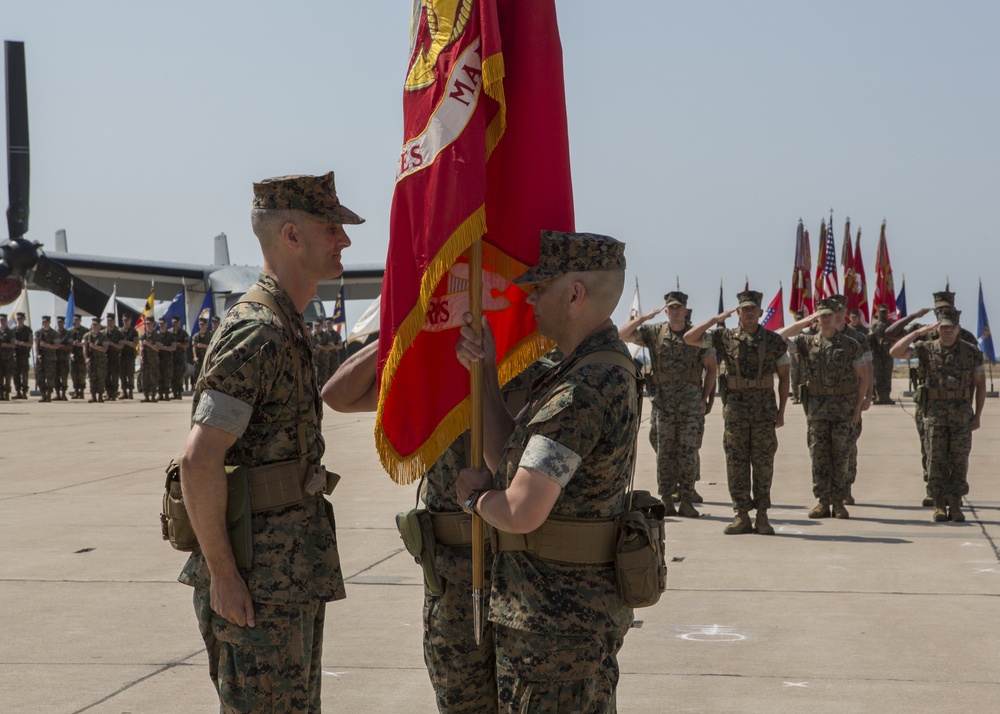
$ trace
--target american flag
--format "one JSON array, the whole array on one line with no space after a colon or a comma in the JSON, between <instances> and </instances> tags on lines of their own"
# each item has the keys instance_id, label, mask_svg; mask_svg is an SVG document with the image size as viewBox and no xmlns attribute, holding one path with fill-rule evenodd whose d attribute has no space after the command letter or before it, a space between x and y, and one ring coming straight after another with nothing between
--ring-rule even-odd
<instances>
[{"instance_id":1,"label":"american flag","mask_svg":"<svg viewBox=\"0 0 1000 714\"><path fill-rule=\"evenodd\" d=\"M817 269L817 278L815 283L816 301L839 293L839 282L837 272L837 261L832 230L827 230L825 222L821 225L820 252Z\"/></svg>"}]
</instances>

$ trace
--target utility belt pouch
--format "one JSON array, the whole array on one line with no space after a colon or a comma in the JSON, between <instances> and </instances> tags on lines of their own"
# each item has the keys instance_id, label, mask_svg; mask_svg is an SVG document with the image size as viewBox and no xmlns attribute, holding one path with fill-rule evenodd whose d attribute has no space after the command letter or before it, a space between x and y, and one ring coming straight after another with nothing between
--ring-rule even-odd
<instances>
[{"instance_id":1,"label":"utility belt pouch","mask_svg":"<svg viewBox=\"0 0 1000 714\"><path fill-rule=\"evenodd\" d=\"M248 572L252 567L252 532L250 494L247 469L240 466L226 466L228 490L226 516L226 526L237 567L240 572ZM179 551L188 552L198 549L198 542L184 503L181 487L179 462L175 459L168 465L161 517L162 537Z\"/></svg>"},{"instance_id":2,"label":"utility belt pouch","mask_svg":"<svg viewBox=\"0 0 1000 714\"><path fill-rule=\"evenodd\" d=\"M723 405L725 406L727 398L727 375L721 373L718 377L718 395Z\"/></svg>"},{"instance_id":3,"label":"utility belt pouch","mask_svg":"<svg viewBox=\"0 0 1000 714\"><path fill-rule=\"evenodd\" d=\"M627 497L632 507L619 517L614 563L619 594L625 606L636 608L651 606L657 602L666 588L667 567L665 561L665 537L663 521L665 507L661 500L652 496L648 491L633 491Z\"/></svg>"},{"instance_id":4,"label":"utility belt pouch","mask_svg":"<svg viewBox=\"0 0 1000 714\"><path fill-rule=\"evenodd\" d=\"M427 509L417 508L407 511L398 513L395 520L401 538L408 553L413 556L416 563L422 567L425 585L430 593L437 595L443 594L443 587L439 576L435 568L435 550L436 544L431 516Z\"/></svg>"}]
</instances>

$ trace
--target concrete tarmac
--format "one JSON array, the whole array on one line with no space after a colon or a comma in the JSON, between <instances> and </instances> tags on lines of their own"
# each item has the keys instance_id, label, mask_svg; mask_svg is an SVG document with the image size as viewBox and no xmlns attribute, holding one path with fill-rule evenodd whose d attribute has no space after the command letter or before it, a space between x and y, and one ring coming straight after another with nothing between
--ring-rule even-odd
<instances>
[{"instance_id":1,"label":"concrete tarmac","mask_svg":"<svg viewBox=\"0 0 1000 714\"><path fill-rule=\"evenodd\" d=\"M1000 709L1000 400L990 399L973 447L965 523L931 523L931 510L920 506L924 493L911 402L873 407L865 414L854 506L849 520L809 520L805 514L813 504L803 411L789 403L785 427L780 429L770 513L776 536L725 536L721 529L733 518L726 485L720 406L707 418L699 490L705 499L700 520L667 519L668 590L656 606L639 610L620 656L619 712L986 712ZM190 398L167 403L1 402L0 419L0 712L122 714L218 711L188 588L175 580L185 558L161 539L159 519L165 465L181 450L188 428ZM344 476L333 496L348 599L328 605L323 666L324 711L428 714L437 710L421 657L422 597L419 568L403 550L392 517L415 503L414 486L398 487L383 472L374 451L372 415L339 415L326 410L327 467ZM655 490L655 461L647 439L648 417L640 435L637 487Z\"/></svg>"}]
</instances>

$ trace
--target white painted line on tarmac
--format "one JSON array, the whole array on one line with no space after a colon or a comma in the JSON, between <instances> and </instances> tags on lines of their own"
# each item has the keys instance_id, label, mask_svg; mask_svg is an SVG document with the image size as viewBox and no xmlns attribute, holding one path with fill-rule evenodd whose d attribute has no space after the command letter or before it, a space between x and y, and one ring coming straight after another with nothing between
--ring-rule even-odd
<instances>
[{"instance_id":1,"label":"white painted line on tarmac","mask_svg":"<svg viewBox=\"0 0 1000 714\"><path fill-rule=\"evenodd\" d=\"M322 673L324 676L328 676L339 677L342 675L347 674L347 672L331 672L323 670Z\"/></svg>"},{"instance_id":2,"label":"white painted line on tarmac","mask_svg":"<svg viewBox=\"0 0 1000 714\"><path fill-rule=\"evenodd\" d=\"M688 626L679 629L684 629L689 630L683 634L677 636L680 638L688 641L711 642L732 642L745 640L746 636L735 632L733 627L714 624L705 626Z\"/></svg>"},{"instance_id":3,"label":"white painted line on tarmac","mask_svg":"<svg viewBox=\"0 0 1000 714\"><path fill-rule=\"evenodd\" d=\"M788 687L797 687L806 688L809 686L809 682L783 682L783 686Z\"/></svg>"}]
</instances>

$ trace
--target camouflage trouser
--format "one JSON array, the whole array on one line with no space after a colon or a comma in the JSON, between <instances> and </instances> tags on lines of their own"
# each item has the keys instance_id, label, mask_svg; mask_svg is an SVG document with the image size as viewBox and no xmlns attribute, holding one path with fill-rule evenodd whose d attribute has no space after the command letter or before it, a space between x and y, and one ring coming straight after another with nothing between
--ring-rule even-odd
<instances>
[{"instance_id":1,"label":"camouflage trouser","mask_svg":"<svg viewBox=\"0 0 1000 714\"><path fill-rule=\"evenodd\" d=\"M424 634L423 643L424 659L435 693L438 710L441 714L487 714L497 711L497 700L493 629L492 624L485 621L480 645L474 644L473 613L471 588L461 584L442 579L445 587L442 595L433 595L424 587Z\"/></svg>"},{"instance_id":2,"label":"camouflage trouser","mask_svg":"<svg viewBox=\"0 0 1000 714\"><path fill-rule=\"evenodd\" d=\"M15 353L15 367L13 376L15 387L18 393L26 395L30 392L29 377L29 350L26 348L16 348Z\"/></svg>"},{"instance_id":3,"label":"camouflage trouser","mask_svg":"<svg viewBox=\"0 0 1000 714\"><path fill-rule=\"evenodd\" d=\"M798 403L799 399L799 388L804 382L804 371L800 360L797 355L793 354L791 358L790 367L790 389L793 402Z\"/></svg>"},{"instance_id":4,"label":"camouflage trouser","mask_svg":"<svg viewBox=\"0 0 1000 714\"><path fill-rule=\"evenodd\" d=\"M69 353L65 351L61 351L57 356L56 365L57 365L56 374L56 388L58 392L65 393L68 387L69 378L70 362Z\"/></svg>"},{"instance_id":5,"label":"camouflage trouser","mask_svg":"<svg viewBox=\"0 0 1000 714\"><path fill-rule=\"evenodd\" d=\"M187 366L183 352L175 352L173 356L172 375L171 391L179 398L183 394L184 388L184 380Z\"/></svg>"},{"instance_id":6,"label":"camouflage trouser","mask_svg":"<svg viewBox=\"0 0 1000 714\"><path fill-rule=\"evenodd\" d=\"M650 441L657 455L657 470L658 490L659 496L669 496L674 493L678 493L681 501L692 501L699 469L699 451L701 447L704 431L704 415L697 413L664 410L654 405L651 410L650 430L649 435Z\"/></svg>"},{"instance_id":7,"label":"camouflage trouser","mask_svg":"<svg viewBox=\"0 0 1000 714\"><path fill-rule=\"evenodd\" d=\"M40 362L36 367L36 381L39 390L44 395L49 394L55 389L57 369L56 368L56 356L54 351L48 350L39 350Z\"/></svg>"},{"instance_id":8,"label":"camouflage trouser","mask_svg":"<svg viewBox=\"0 0 1000 714\"><path fill-rule=\"evenodd\" d=\"M928 451L928 470L927 493L930 497L947 499L953 496L963 496L970 492L967 479L969 456L972 444L972 424L973 420L970 409L970 418L964 423L927 422L925 426Z\"/></svg>"},{"instance_id":9,"label":"camouflage trouser","mask_svg":"<svg viewBox=\"0 0 1000 714\"><path fill-rule=\"evenodd\" d=\"M821 502L827 504L844 501L848 491L848 467L855 429L850 421L816 420L808 420L807 439L812 465L813 494Z\"/></svg>"},{"instance_id":10,"label":"camouflage trouser","mask_svg":"<svg viewBox=\"0 0 1000 714\"><path fill-rule=\"evenodd\" d=\"M601 635L564 635L532 633L497 625L495 629L498 687L500 711L506 714L603 714L616 711L616 689L619 678L617 656L627 630Z\"/></svg>"},{"instance_id":11,"label":"camouflage trouser","mask_svg":"<svg viewBox=\"0 0 1000 714\"><path fill-rule=\"evenodd\" d=\"M925 417L924 412L919 402L915 402L915 410L914 417L920 445L922 474L924 482L928 482L928 453L926 436Z\"/></svg>"},{"instance_id":12,"label":"camouflage trouser","mask_svg":"<svg viewBox=\"0 0 1000 714\"><path fill-rule=\"evenodd\" d=\"M743 414L731 415L727 405L724 409L724 448L727 464L727 477L730 494L735 511L748 511L754 509L765 509L771 506L770 492L773 474L773 459L778 446L773 414L764 413L754 417Z\"/></svg>"},{"instance_id":13,"label":"camouflage trouser","mask_svg":"<svg viewBox=\"0 0 1000 714\"><path fill-rule=\"evenodd\" d=\"M158 391L161 398L169 399L172 388L173 376L173 355L170 353L161 353L159 361L159 372Z\"/></svg>"},{"instance_id":14,"label":"camouflage trouser","mask_svg":"<svg viewBox=\"0 0 1000 714\"><path fill-rule=\"evenodd\" d=\"M82 393L86 390L86 381L87 367L85 359L82 354L78 356L74 354L71 359L71 375L74 391Z\"/></svg>"},{"instance_id":15,"label":"camouflage trouser","mask_svg":"<svg viewBox=\"0 0 1000 714\"><path fill-rule=\"evenodd\" d=\"M109 397L117 397L119 389L120 375L120 351L109 348L106 359L107 363L107 377L105 386Z\"/></svg>"},{"instance_id":16,"label":"camouflage trouser","mask_svg":"<svg viewBox=\"0 0 1000 714\"><path fill-rule=\"evenodd\" d=\"M10 396L15 364L14 353L13 349L6 349L0 348L0 397L8 398Z\"/></svg>"},{"instance_id":17,"label":"camouflage trouser","mask_svg":"<svg viewBox=\"0 0 1000 714\"><path fill-rule=\"evenodd\" d=\"M857 474L858 444L863 428L863 420L860 416L857 424L852 424L851 446L848 458L847 473L847 478L848 492L850 491L850 487L855 483Z\"/></svg>"},{"instance_id":18,"label":"camouflage trouser","mask_svg":"<svg viewBox=\"0 0 1000 714\"><path fill-rule=\"evenodd\" d=\"M88 375L91 394L96 396L104 393L106 385L107 371L107 360L103 355L97 356L101 353L91 353L89 364Z\"/></svg>"},{"instance_id":19,"label":"camouflage trouser","mask_svg":"<svg viewBox=\"0 0 1000 714\"><path fill-rule=\"evenodd\" d=\"M209 672L220 699L220 711L226 714L293 712L297 713L320 712L321 662L325 613L325 602L302 605L284 605L253 603L256 624L253 628L234 625L211 611L209 591L196 588L194 594L194 607L209 658Z\"/></svg>"},{"instance_id":20,"label":"camouflage trouser","mask_svg":"<svg viewBox=\"0 0 1000 714\"><path fill-rule=\"evenodd\" d=\"M331 378L336 372L339 368L341 363L341 353L339 348L330 353L330 357L329 374Z\"/></svg>"},{"instance_id":21,"label":"camouflage trouser","mask_svg":"<svg viewBox=\"0 0 1000 714\"><path fill-rule=\"evenodd\" d=\"M887 401L890 397L893 366L893 358L887 353L884 355L876 355L873 360L874 378L874 389L875 395L878 401Z\"/></svg>"},{"instance_id":22,"label":"camouflage trouser","mask_svg":"<svg viewBox=\"0 0 1000 714\"><path fill-rule=\"evenodd\" d=\"M120 364L120 383L122 391L127 392L131 394L134 389L135 375L135 360L134 351L127 347L123 349L123 355ZM126 352L130 352L130 355L126 356Z\"/></svg>"},{"instance_id":23,"label":"camouflage trouser","mask_svg":"<svg viewBox=\"0 0 1000 714\"><path fill-rule=\"evenodd\" d=\"M159 391L159 360L155 357L146 357L142 360L141 367L142 392L147 399L156 397Z\"/></svg>"}]
</instances>

